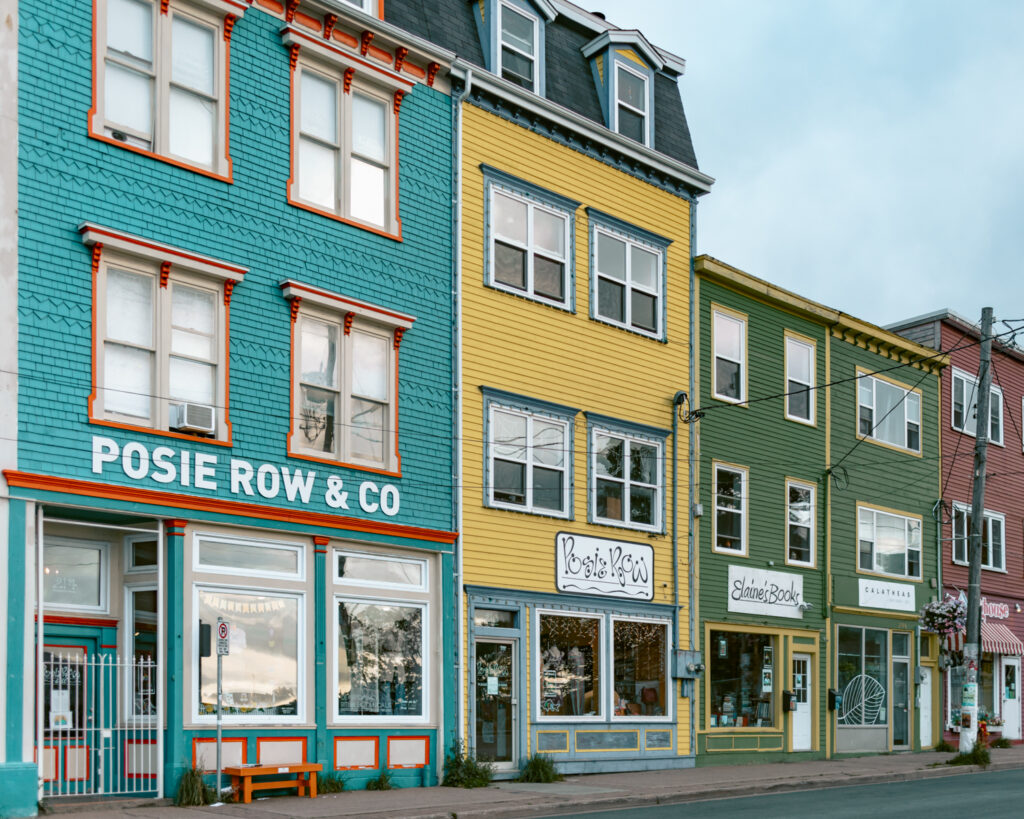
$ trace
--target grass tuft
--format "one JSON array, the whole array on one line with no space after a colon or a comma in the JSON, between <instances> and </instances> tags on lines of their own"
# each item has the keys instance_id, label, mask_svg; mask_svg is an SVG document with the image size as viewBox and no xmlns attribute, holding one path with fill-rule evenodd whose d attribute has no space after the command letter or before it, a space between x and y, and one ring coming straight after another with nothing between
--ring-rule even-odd
<instances>
[{"instance_id":1,"label":"grass tuft","mask_svg":"<svg viewBox=\"0 0 1024 819\"><path fill-rule=\"evenodd\" d=\"M517 781L535 783L550 783L564 780L564 778L557 770L550 758L539 754L535 754L521 765L521 771Z\"/></svg>"},{"instance_id":2,"label":"grass tuft","mask_svg":"<svg viewBox=\"0 0 1024 819\"><path fill-rule=\"evenodd\" d=\"M385 791L393 789L393 786L390 772L385 770L375 779L371 779L366 786L366 790L375 791Z\"/></svg>"},{"instance_id":3,"label":"grass tuft","mask_svg":"<svg viewBox=\"0 0 1024 819\"><path fill-rule=\"evenodd\" d=\"M185 771L179 783L178 789L173 803L179 807L208 805L217 801L216 789L206 784L201 770L193 767Z\"/></svg>"},{"instance_id":4,"label":"grass tuft","mask_svg":"<svg viewBox=\"0 0 1024 819\"><path fill-rule=\"evenodd\" d=\"M481 762L467 753L461 740L453 744L446 757L442 785L450 787L475 788L488 786L493 778L494 767L491 763Z\"/></svg>"},{"instance_id":5,"label":"grass tuft","mask_svg":"<svg viewBox=\"0 0 1024 819\"><path fill-rule=\"evenodd\" d=\"M991 762L990 752L982 743L976 742L973 750L967 753L960 753L952 759L946 762L947 765L976 765L984 768L988 767Z\"/></svg>"},{"instance_id":6,"label":"grass tuft","mask_svg":"<svg viewBox=\"0 0 1024 819\"><path fill-rule=\"evenodd\" d=\"M317 773L317 791L324 794L333 793L339 793L346 790L346 782L343 776L337 773L332 772L327 774L321 773Z\"/></svg>"}]
</instances>

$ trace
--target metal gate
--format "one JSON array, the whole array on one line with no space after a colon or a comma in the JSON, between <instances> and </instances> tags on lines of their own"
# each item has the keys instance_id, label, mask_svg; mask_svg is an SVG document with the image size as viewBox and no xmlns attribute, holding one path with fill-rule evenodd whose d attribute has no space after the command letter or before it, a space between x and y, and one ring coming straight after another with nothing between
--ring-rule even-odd
<instances>
[{"instance_id":1,"label":"metal gate","mask_svg":"<svg viewBox=\"0 0 1024 819\"><path fill-rule=\"evenodd\" d=\"M157 724L157 663L149 656L124 658L109 654L89 654L72 650L61 653L44 651L41 669L42 708L41 751L37 748L43 796L50 797L93 795L154 795L162 791L161 750L162 735Z\"/></svg>"}]
</instances>

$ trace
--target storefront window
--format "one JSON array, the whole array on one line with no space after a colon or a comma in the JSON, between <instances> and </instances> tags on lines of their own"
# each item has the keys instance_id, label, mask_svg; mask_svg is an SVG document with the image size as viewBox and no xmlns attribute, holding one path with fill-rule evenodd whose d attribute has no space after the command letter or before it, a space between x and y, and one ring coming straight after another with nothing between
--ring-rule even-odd
<instances>
[{"instance_id":1,"label":"storefront window","mask_svg":"<svg viewBox=\"0 0 1024 819\"><path fill-rule=\"evenodd\" d=\"M667 714L666 682L667 625L663 623L638 622L615 620L613 624L614 656L613 672L614 678L613 713L617 716L640 717L661 717Z\"/></svg>"},{"instance_id":2,"label":"storefront window","mask_svg":"<svg viewBox=\"0 0 1024 819\"><path fill-rule=\"evenodd\" d=\"M978 689L978 719L987 721L998 716L995 700L994 671L995 665L995 655L986 652L982 654L977 677ZM948 700L950 705L949 724L953 726L959 726L961 722L962 688L965 680L966 670L963 666L954 666L949 668L948 676L949 682L949 696Z\"/></svg>"},{"instance_id":3,"label":"storefront window","mask_svg":"<svg viewBox=\"0 0 1024 819\"><path fill-rule=\"evenodd\" d=\"M838 724L843 725L858 726L887 725L888 661L887 657L888 631L841 626L838 630L838 683L842 698L842 704L838 714Z\"/></svg>"},{"instance_id":4,"label":"storefront window","mask_svg":"<svg viewBox=\"0 0 1024 819\"><path fill-rule=\"evenodd\" d=\"M600 687L600 620L596 618L540 614L539 619L539 648L541 668L540 681L540 710L543 717L601 716Z\"/></svg>"},{"instance_id":5,"label":"storefront window","mask_svg":"<svg viewBox=\"0 0 1024 819\"><path fill-rule=\"evenodd\" d=\"M774 690L774 672L775 638L769 635L721 631L712 631L709 649L710 727L773 727L775 711Z\"/></svg>"},{"instance_id":6,"label":"storefront window","mask_svg":"<svg viewBox=\"0 0 1024 819\"><path fill-rule=\"evenodd\" d=\"M156 701L158 679L156 662L157 654L157 589L134 589L129 592L130 610L130 636L132 665L130 672L130 707L129 716L136 717L154 716L157 712Z\"/></svg>"},{"instance_id":7,"label":"storefront window","mask_svg":"<svg viewBox=\"0 0 1024 819\"><path fill-rule=\"evenodd\" d=\"M73 543L64 541L53 541L48 539L44 546L43 599L48 607L74 609L106 610L106 562L107 544L86 541Z\"/></svg>"},{"instance_id":8,"label":"storefront window","mask_svg":"<svg viewBox=\"0 0 1024 819\"><path fill-rule=\"evenodd\" d=\"M299 714L299 653L300 616L302 596L200 588L198 592L198 621L216 626L218 617L230 622L230 653L223 658L223 714L253 717L293 717ZM217 657L199 658L199 711L202 716L216 713L217 691Z\"/></svg>"},{"instance_id":9,"label":"storefront window","mask_svg":"<svg viewBox=\"0 0 1024 819\"><path fill-rule=\"evenodd\" d=\"M338 716L407 717L424 717L423 665L425 605L405 605L338 599L337 603L338 615L338 657L337 678Z\"/></svg>"}]
</instances>

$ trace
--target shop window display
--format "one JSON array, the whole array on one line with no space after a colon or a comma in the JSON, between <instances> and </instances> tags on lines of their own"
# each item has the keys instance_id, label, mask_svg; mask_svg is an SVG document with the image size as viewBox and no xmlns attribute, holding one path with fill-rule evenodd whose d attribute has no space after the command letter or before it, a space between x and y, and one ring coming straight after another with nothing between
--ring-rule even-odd
<instances>
[{"instance_id":1,"label":"shop window display","mask_svg":"<svg viewBox=\"0 0 1024 819\"><path fill-rule=\"evenodd\" d=\"M978 688L978 719L986 721L990 725L1001 723L995 703L994 668L994 654L982 653L977 676ZM949 725L959 727L961 721L962 689L965 679L965 666L951 666L948 671L949 679L949 696L948 700L950 708Z\"/></svg>"},{"instance_id":2,"label":"shop window display","mask_svg":"<svg viewBox=\"0 0 1024 819\"><path fill-rule=\"evenodd\" d=\"M600 620L596 618L540 614L539 647L541 667L540 684L540 710L543 717L560 717L601 716L600 687Z\"/></svg>"},{"instance_id":3,"label":"shop window display","mask_svg":"<svg viewBox=\"0 0 1024 819\"><path fill-rule=\"evenodd\" d=\"M712 631L709 651L710 727L774 727L775 706L774 685L775 638L771 635L718 631Z\"/></svg>"},{"instance_id":4,"label":"shop window display","mask_svg":"<svg viewBox=\"0 0 1024 819\"><path fill-rule=\"evenodd\" d=\"M666 684L667 625L662 623L613 621L614 656L614 696L613 707L615 716L642 717L661 717L667 714Z\"/></svg>"},{"instance_id":5,"label":"shop window display","mask_svg":"<svg viewBox=\"0 0 1024 819\"><path fill-rule=\"evenodd\" d=\"M888 692L888 632L884 630L842 626L838 630L838 683L842 698L842 706L838 713L838 725L857 726L887 725L888 720L887 696Z\"/></svg>"}]
</instances>

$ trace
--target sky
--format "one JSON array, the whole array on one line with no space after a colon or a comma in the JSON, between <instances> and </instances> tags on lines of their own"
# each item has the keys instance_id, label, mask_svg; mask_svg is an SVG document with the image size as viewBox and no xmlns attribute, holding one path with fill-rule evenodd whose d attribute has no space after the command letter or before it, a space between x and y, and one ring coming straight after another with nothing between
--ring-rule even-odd
<instances>
[{"instance_id":1,"label":"sky","mask_svg":"<svg viewBox=\"0 0 1024 819\"><path fill-rule=\"evenodd\" d=\"M680 89L700 169L717 180L698 206L697 250L787 289L880 326L946 307L979 322L982 306L993 306L996 319L1024 319L1024 1L1004 0L574 0L621 28L639 28L654 44L687 60Z\"/></svg>"}]
</instances>

